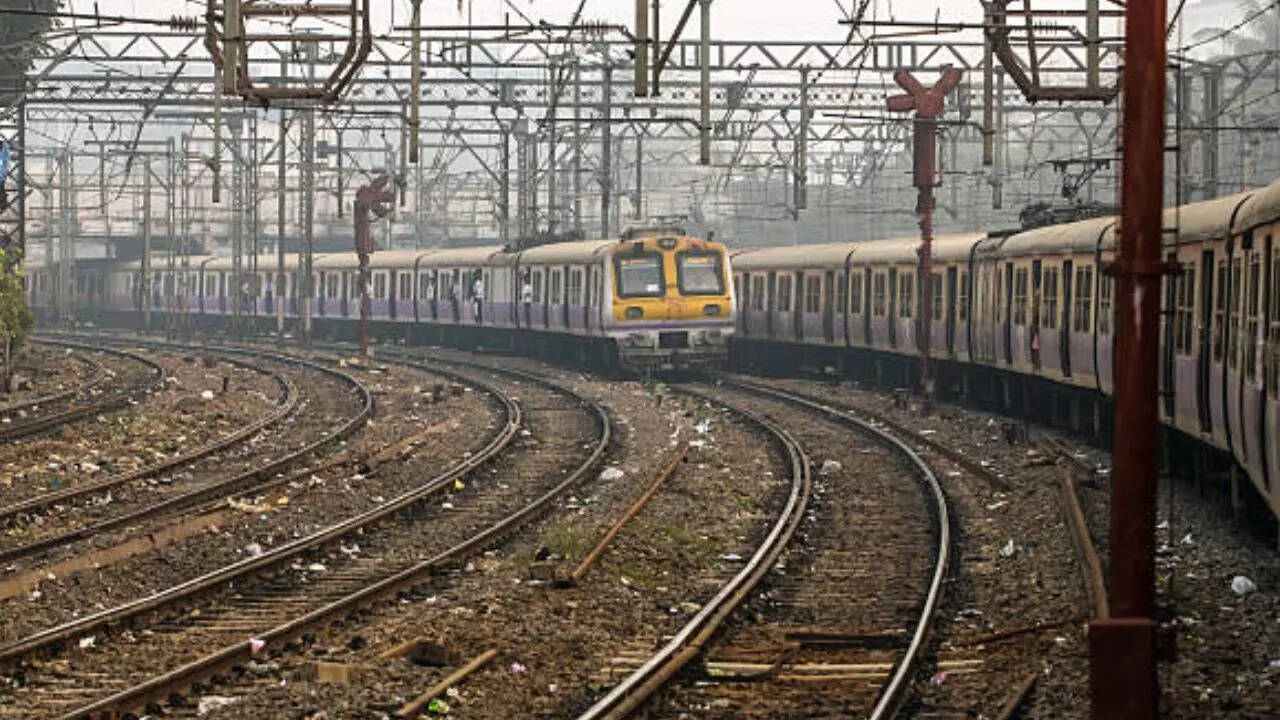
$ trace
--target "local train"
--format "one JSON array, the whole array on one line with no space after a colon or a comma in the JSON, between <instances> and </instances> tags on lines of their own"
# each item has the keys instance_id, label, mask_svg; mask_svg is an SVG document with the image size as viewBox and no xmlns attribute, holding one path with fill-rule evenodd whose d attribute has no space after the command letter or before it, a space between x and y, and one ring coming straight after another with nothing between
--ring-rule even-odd
<instances>
[{"instance_id":1,"label":"local train","mask_svg":"<svg viewBox=\"0 0 1280 720\"><path fill-rule=\"evenodd\" d=\"M632 229L623 238L551 243L512 252L500 246L374 252L370 257L370 322L374 334L410 341L533 350L567 359L643 371L723 366L735 324L727 251L724 244L686 235L678 228ZM279 310L293 326L300 312L298 257L289 254L283 279L277 278L277 256L242 259L238 274L232 257L189 256L175 262L173 271L163 259L153 263L151 288L143 290L141 261L77 264L77 302L105 323L137 325L146 292L150 292L152 313L178 315L208 326L225 323L230 315L261 329L272 327ZM313 334L349 338L360 315L359 266L355 252L313 254L314 301ZM44 308L52 301L54 274L34 263L27 268L33 308Z\"/></svg>"},{"instance_id":2,"label":"local train","mask_svg":"<svg viewBox=\"0 0 1280 720\"><path fill-rule=\"evenodd\" d=\"M931 357L942 393L983 401L996 408L1095 432L1108 431L1116 311L1115 282L1104 270L1116 257L1116 218L1101 218L1007 234L965 234L937 237L933 243L932 307L922 308L917 236L869 242L740 249L731 254L738 307L733 357L749 364L794 367L797 357L810 364L848 370L911 387L916 364L902 359L918 356L921 313L932 313ZM1159 368L1161 418L1169 430L1167 447L1186 456L1173 458L1173 466L1201 475L1220 470L1234 482L1242 468L1274 516L1280 516L1280 255L1280 183L1268 187L1165 210L1166 260L1178 262L1179 272L1163 277L1162 347Z\"/></svg>"},{"instance_id":3,"label":"local train","mask_svg":"<svg viewBox=\"0 0 1280 720\"><path fill-rule=\"evenodd\" d=\"M922 312L932 313L931 351L941 394L967 398L1088 432L1106 433L1111 388L1116 285L1103 269L1116 257L1116 218L1100 218L1018 232L948 235L934 239L933 306L923 309L917 239L734 249L675 231L640 233L619 239L548 244L513 253L498 247L377 252L371 257L373 323L380 332L404 333L408 340L523 349L583 362L597 359L634 368L717 366L731 352L737 365L793 369L802 364L874 377L885 383L913 386ZM1191 454L1172 463L1195 474L1247 477L1273 515L1280 516L1280 329L1280 181L1264 188L1166 210L1166 257L1181 269L1164 279L1160 367L1161 413L1173 451ZM203 321L225 319L235 305L230 258L187 258L181 272L154 269L153 306ZM354 253L316 255L316 333L349 335L358 313L358 272ZM141 304L138 263L77 264L77 291L86 303L135 323ZM240 296L248 314L269 326L281 294L290 318L297 316L296 276L291 268L280 294L273 287L275 256L260 258ZM32 265L29 284L34 306L49 304L52 272Z\"/></svg>"}]
</instances>

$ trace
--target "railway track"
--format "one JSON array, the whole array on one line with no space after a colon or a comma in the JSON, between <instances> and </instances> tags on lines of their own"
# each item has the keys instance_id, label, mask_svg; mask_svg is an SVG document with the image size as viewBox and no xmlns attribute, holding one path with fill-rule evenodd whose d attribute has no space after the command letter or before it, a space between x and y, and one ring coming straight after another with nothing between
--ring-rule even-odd
<instances>
[{"instance_id":1,"label":"railway track","mask_svg":"<svg viewBox=\"0 0 1280 720\"><path fill-rule=\"evenodd\" d=\"M24 400L16 401L0 406L0 417L9 417L11 422L14 415L25 415L46 405L61 403L71 398L84 393L100 384L107 376L105 369L102 364L89 355L82 352L74 355L75 361L85 367L88 376L82 381L66 389ZM32 338L29 342L33 345L44 344L37 338Z\"/></svg>"},{"instance_id":2,"label":"railway track","mask_svg":"<svg viewBox=\"0 0 1280 720\"><path fill-rule=\"evenodd\" d=\"M0 443L7 443L53 431L68 424L107 412L124 408L135 402L137 396L151 392L161 387L164 377L164 369L153 360L127 350L94 346L67 340L43 339L45 344L107 355L135 366L118 374L99 363L100 372L95 374L93 379L65 393L60 393L47 399L32 400L7 409L11 422L0 425ZM12 417L23 413L27 415L12 421ZM126 381L120 376L138 375ZM102 387L113 380L115 385Z\"/></svg>"},{"instance_id":3,"label":"railway track","mask_svg":"<svg viewBox=\"0 0 1280 720\"><path fill-rule=\"evenodd\" d=\"M927 465L904 442L877 426L803 397L752 383L728 382L705 398L743 412L769 430L791 458L793 493L765 540L732 580L657 653L630 655L635 670L580 716L580 720L627 717L642 707L651 717L777 717L863 714L880 719L896 715L917 672L938 604L951 544L945 497ZM806 446L830 447L846 441L850 429L872 440L898 472L884 473L880 457L861 461L875 469L859 468L857 488L826 487L833 481L810 477ZM802 526L806 542L798 549L785 549L786 542L806 514L817 519ZM903 517L919 517L922 500L934 525L904 529ZM660 694L674 676L697 659L700 663L682 674L689 682ZM733 613L735 607L750 605L754 621ZM780 419L798 412L804 419L785 423ZM767 578L759 595L751 596L752 588ZM904 472L920 482L901 483ZM797 429L796 437L781 428L783 424ZM866 484L884 486L873 493Z\"/></svg>"},{"instance_id":4,"label":"railway track","mask_svg":"<svg viewBox=\"0 0 1280 720\"><path fill-rule=\"evenodd\" d=\"M109 505L94 504L91 500L130 484L182 467L191 467L199 460L225 452L296 413L300 394L296 384L280 371L268 371L278 384L280 395L276 410L226 437L146 467L52 493L43 494L0 508L0 523L31 519L31 515L59 505L58 530L22 544L0 549L0 562L8 563L30 558L124 527L137 525L241 493L252 491L278 473L312 455L329 444L352 435L370 418L374 400L367 386L348 374L307 360L261 351L211 347L202 350L227 357L228 362L257 369L251 362L236 359L234 355L289 365L334 381L354 398L355 412L339 419L335 425L327 425L297 446L296 425L283 430L280 440L294 446L266 462L255 462L247 469L226 475L217 467L204 468L204 472L215 476L211 481L183 483L183 489L167 493L152 491L138 496L134 502L115 502ZM67 506L78 501L84 504L79 509L83 518L70 518ZM161 343L152 346L166 348L173 346Z\"/></svg>"},{"instance_id":5,"label":"railway track","mask_svg":"<svg viewBox=\"0 0 1280 720\"><path fill-rule=\"evenodd\" d=\"M414 585L428 574L494 540L520 524L588 474L601 458L612 434L607 417L598 404L534 377L507 371L519 383L520 399L473 374L432 366L434 372L453 374L497 397L505 412L505 421L480 448L443 473L373 509L271 551L129 605L43 632L0 649L0 660L11 662L9 698L0 703L0 717L89 717L138 709L188 692L193 685L293 641L365 604ZM493 487L477 492L472 511L445 519L422 512L422 501L438 494L458 492L462 480L494 461L528 482L491 480ZM553 433L522 452L523 461L509 459L508 447L519 442L521 425L529 425L537 435L544 423ZM568 408L578 408L579 423L595 428L595 437L586 441L561 431ZM358 557L319 552L356 536L363 550ZM135 626L167 608L165 623L129 632L121 627L130 620ZM568 469L547 466L557 442L562 466L565 452L575 457ZM53 660L20 662L34 651L54 652L67 651ZM456 525L452 538L438 531L441 523ZM108 626L122 629L102 643ZM185 611L203 599L197 615ZM21 714L7 715L15 707Z\"/></svg>"}]
</instances>

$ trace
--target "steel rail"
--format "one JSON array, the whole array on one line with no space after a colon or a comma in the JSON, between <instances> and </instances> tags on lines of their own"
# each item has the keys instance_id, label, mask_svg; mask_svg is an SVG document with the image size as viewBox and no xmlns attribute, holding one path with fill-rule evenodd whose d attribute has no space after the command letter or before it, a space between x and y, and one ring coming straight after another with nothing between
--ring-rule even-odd
<instances>
[{"instance_id":1,"label":"steel rail","mask_svg":"<svg viewBox=\"0 0 1280 720\"><path fill-rule=\"evenodd\" d=\"M53 344L115 355L139 362L150 369L151 373L147 381L113 392L112 397L36 418L24 423L10 425L0 429L0 443L6 443L33 436L81 419L104 412L122 408L131 404L133 394L137 392L147 392L161 387L165 374L163 369L157 362L128 351L64 341L48 341Z\"/></svg>"},{"instance_id":2,"label":"steel rail","mask_svg":"<svg viewBox=\"0 0 1280 720\"><path fill-rule=\"evenodd\" d=\"M300 400L296 387L290 379L277 372L264 370L244 361L228 357L222 359L226 362L266 374L274 379L280 392L275 411L235 432L182 454L151 465L60 491L38 495L0 508L0 523L23 513L29 514L59 503L64 503L87 495L109 490L129 482L149 477L202 458L233 445L282 420L296 410ZM0 551L0 561L7 559L4 551Z\"/></svg>"},{"instance_id":3,"label":"steel rail","mask_svg":"<svg viewBox=\"0 0 1280 720\"><path fill-rule=\"evenodd\" d=\"M598 402L535 374L481 364L449 360L450 365L465 365L543 385L572 398L587 408L596 420L600 433L588 458L563 480L522 508L447 550L257 636L252 640L225 647L198 660L61 716L62 720L73 720L123 712L143 706L150 700L167 697L193 683L251 659L254 654L254 640L263 643L265 647L277 646L298 637L304 632L364 604L419 583L424 575L466 554L484 547L522 525L533 515L564 494L597 467L612 439L612 427L606 412ZM487 390L497 392L510 413L514 413L501 434L485 450L430 482L437 487L451 485L453 479L485 462L507 445L516 434L523 418L520 408L509 396L488 385ZM443 374L451 371L412 361L405 362ZM468 376L465 381L474 385L487 386Z\"/></svg>"},{"instance_id":4,"label":"steel rail","mask_svg":"<svg viewBox=\"0 0 1280 720\"><path fill-rule=\"evenodd\" d=\"M882 691L869 717L873 720L885 720L896 716L911 680L920 662L925 642L935 620L950 559L951 537L948 507L944 491L928 464L905 442L892 433L853 415L804 396L749 382L736 380L722 380L725 384L813 410L838 421L856 428L889 445L903 455L914 467L931 500L930 504L937 521L937 550L933 572L917 624L907 648Z\"/></svg>"},{"instance_id":5,"label":"steel rail","mask_svg":"<svg viewBox=\"0 0 1280 720\"><path fill-rule=\"evenodd\" d=\"M101 364L89 356L81 354L76 356L77 360L87 365L92 371L90 377L83 382L66 390L28 400L17 402L0 407L0 415L7 415L49 404L61 402L81 393L85 392L101 383L106 377L105 371ZM33 344L41 344L41 340L33 338L29 341Z\"/></svg>"},{"instance_id":6,"label":"steel rail","mask_svg":"<svg viewBox=\"0 0 1280 720\"><path fill-rule=\"evenodd\" d=\"M681 387L680 392L724 406L767 431L787 456L791 469L792 485L787 501L768 534L740 572L727 582L670 641L581 715L578 720L596 720L623 718L633 712L681 668L699 654L703 646L767 574L789 541L803 516L811 493L809 460L797 441L775 423L745 409L727 405L706 394Z\"/></svg>"}]
</instances>

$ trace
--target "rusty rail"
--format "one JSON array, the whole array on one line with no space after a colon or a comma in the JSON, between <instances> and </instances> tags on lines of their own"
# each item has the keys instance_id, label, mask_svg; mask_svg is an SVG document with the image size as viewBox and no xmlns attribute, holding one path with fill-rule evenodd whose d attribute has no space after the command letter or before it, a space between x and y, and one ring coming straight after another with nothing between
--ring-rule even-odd
<instances>
[{"instance_id":1,"label":"rusty rail","mask_svg":"<svg viewBox=\"0 0 1280 720\"><path fill-rule=\"evenodd\" d=\"M599 463L612 438L612 429L606 412L598 403L537 375L470 362L473 367L546 385L575 399L589 409L599 425L600 433L588 458L562 481L524 507L466 540L426 560L264 633L254 639L223 648L205 657L138 685L63 715L63 720L74 720L118 714L143 707L149 702L182 692L189 685L251 660L254 642L263 642L265 647L278 646L291 641L306 632L371 601L419 584L422 578L444 565L483 547L520 526L587 476ZM518 432L522 417L519 407L510 397L476 378L466 378L467 382L495 393L509 413L507 426L484 450L429 482L432 490L451 486L452 481L486 462L508 445ZM406 494L374 511L381 517L397 511L423 496L424 488ZM366 524L365 514L343 524L349 532ZM445 374L451 372L433 367L431 371ZM332 539L339 536L323 530ZM469 363L449 361L456 365Z\"/></svg>"},{"instance_id":2,"label":"rusty rail","mask_svg":"<svg viewBox=\"0 0 1280 720\"><path fill-rule=\"evenodd\" d=\"M1069 449L1052 438L1044 437L1042 443L1052 454L1064 459L1074 468L1063 466L1060 485L1063 511L1080 567L1083 585L1094 620L1107 620L1110 616L1110 608L1101 563L1086 522L1076 489L1075 477L1077 473L1086 473L1092 478L1096 470L1070 453Z\"/></svg>"},{"instance_id":3,"label":"rusty rail","mask_svg":"<svg viewBox=\"0 0 1280 720\"><path fill-rule=\"evenodd\" d=\"M226 362L269 374L276 382L280 392L275 411L226 437L217 440L182 454L148 466L61 491L43 494L0 508L0 522L24 513L32 513L57 504L64 503L88 495L112 489L128 482L143 479L202 458L249 437L267 427L280 421L295 410L299 400L296 386L286 377L276 372L264 371L246 362L226 357ZM0 552L0 560L6 559Z\"/></svg>"},{"instance_id":4,"label":"rusty rail","mask_svg":"<svg viewBox=\"0 0 1280 720\"><path fill-rule=\"evenodd\" d=\"M64 410L41 416L22 423L17 423L0 428L0 444L40 434L63 425L91 416L129 406L135 393L153 391L163 384L164 370L159 364L149 359L128 351L111 348L99 347L61 340L44 340L49 344L111 354L139 362L151 370L150 376L144 382L112 392L110 397L81 405L74 405ZM81 388L86 391L92 388Z\"/></svg>"},{"instance_id":5,"label":"rusty rail","mask_svg":"<svg viewBox=\"0 0 1280 720\"><path fill-rule=\"evenodd\" d=\"M60 392L10 404L0 407L0 415L7 415L49 404L63 401L85 392L101 383L107 377L103 366L92 358L86 355L76 355L77 360L90 367L91 373L88 379L76 386ZM45 344L39 339L33 338L29 341L33 344Z\"/></svg>"},{"instance_id":6,"label":"rusty rail","mask_svg":"<svg viewBox=\"0 0 1280 720\"><path fill-rule=\"evenodd\" d=\"M888 682L883 688L870 717L874 720L896 717L923 654L924 644L935 620L949 563L952 542L947 501L943 489L927 463L905 442L895 435L849 413L837 410L820 401L798 394L751 382L724 380L725 384L758 394L767 396L823 414L837 421L855 428L869 435L900 453L914 467L930 501L929 505L937 523L937 549L934 567L928 591L921 606L920 616L907 648L897 663ZM931 446L943 447L930 440Z\"/></svg>"},{"instance_id":7,"label":"rusty rail","mask_svg":"<svg viewBox=\"0 0 1280 720\"><path fill-rule=\"evenodd\" d=\"M696 657L715 632L767 574L789 541L804 514L811 491L809 460L800 446L787 432L770 421L742 408L725 406L768 432L786 455L791 466L792 486L785 506L762 543L740 571L664 646L647 661L580 716L578 720L596 720L624 718L631 714L682 667ZM707 395L685 388L678 391L712 402L721 403Z\"/></svg>"},{"instance_id":8,"label":"rusty rail","mask_svg":"<svg viewBox=\"0 0 1280 720\"><path fill-rule=\"evenodd\" d=\"M655 478L647 489L613 525L599 542L574 570L569 579L571 585L577 585L589 569L604 552L626 523L632 519L656 493L660 487L675 471L686 458L686 451L681 448L676 450L662 466Z\"/></svg>"}]
</instances>

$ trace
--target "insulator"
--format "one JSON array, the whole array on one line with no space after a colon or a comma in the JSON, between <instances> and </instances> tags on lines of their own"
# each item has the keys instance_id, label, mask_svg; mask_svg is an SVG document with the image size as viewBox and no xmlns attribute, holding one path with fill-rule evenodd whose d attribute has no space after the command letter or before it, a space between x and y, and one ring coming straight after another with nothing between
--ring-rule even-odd
<instances>
[{"instance_id":1,"label":"insulator","mask_svg":"<svg viewBox=\"0 0 1280 720\"><path fill-rule=\"evenodd\" d=\"M199 29L201 25L201 20L195 16L186 16L172 15L169 21L169 26L176 31L194 31Z\"/></svg>"}]
</instances>

